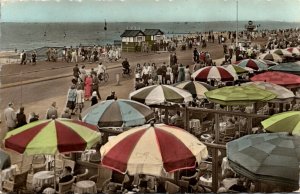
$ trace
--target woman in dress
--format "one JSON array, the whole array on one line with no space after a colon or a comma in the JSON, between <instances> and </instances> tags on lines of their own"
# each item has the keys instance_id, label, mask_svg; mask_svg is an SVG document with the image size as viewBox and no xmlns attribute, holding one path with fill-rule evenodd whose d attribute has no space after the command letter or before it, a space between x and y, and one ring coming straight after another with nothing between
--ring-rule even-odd
<instances>
[{"instance_id":1,"label":"woman in dress","mask_svg":"<svg viewBox=\"0 0 300 194\"><path fill-rule=\"evenodd\" d=\"M84 86L85 94L85 100L89 100L91 96L92 92L92 86L93 80L91 76L92 75L88 75L86 78L84 84L85 82L85 88Z\"/></svg>"},{"instance_id":2,"label":"woman in dress","mask_svg":"<svg viewBox=\"0 0 300 194\"><path fill-rule=\"evenodd\" d=\"M190 81L191 80L191 76L189 66L188 64L184 70L185 76L185 81Z\"/></svg>"}]
</instances>

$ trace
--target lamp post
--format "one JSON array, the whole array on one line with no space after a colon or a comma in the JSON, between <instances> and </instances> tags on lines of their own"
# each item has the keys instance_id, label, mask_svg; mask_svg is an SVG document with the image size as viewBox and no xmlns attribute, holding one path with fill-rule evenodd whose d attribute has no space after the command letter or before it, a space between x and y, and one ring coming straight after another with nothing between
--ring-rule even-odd
<instances>
[{"instance_id":1,"label":"lamp post","mask_svg":"<svg viewBox=\"0 0 300 194\"><path fill-rule=\"evenodd\" d=\"M238 46L238 4L239 0L236 0L236 49Z\"/></svg>"}]
</instances>

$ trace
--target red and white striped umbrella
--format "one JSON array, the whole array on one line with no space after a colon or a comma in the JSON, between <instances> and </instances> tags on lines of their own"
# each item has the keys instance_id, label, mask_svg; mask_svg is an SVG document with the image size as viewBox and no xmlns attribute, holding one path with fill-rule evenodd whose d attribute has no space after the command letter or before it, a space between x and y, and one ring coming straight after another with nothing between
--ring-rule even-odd
<instances>
[{"instance_id":1,"label":"red and white striped umbrella","mask_svg":"<svg viewBox=\"0 0 300 194\"><path fill-rule=\"evenodd\" d=\"M205 67L198 70L192 74L192 79L193 77L195 81L201 81L205 82L209 80L214 79L218 81L233 81L238 79L238 75L231 72L230 72L223 67L219 66L207 66L209 67Z\"/></svg>"},{"instance_id":2,"label":"red and white striped umbrella","mask_svg":"<svg viewBox=\"0 0 300 194\"><path fill-rule=\"evenodd\" d=\"M102 165L108 168L124 173L128 172L130 174L149 174L159 176L182 169L194 168L197 162L207 158L208 154L206 146L198 140L195 136L180 128L163 124L159 124L153 125L150 124L131 129L115 137L103 146L101 147Z\"/></svg>"},{"instance_id":3,"label":"red and white striped umbrella","mask_svg":"<svg viewBox=\"0 0 300 194\"><path fill-rule=\"evenodd\" d=\"M294 55L295 55L299 56L300 54L300 49L296 47L290 47L286 49L287 51Z\"/></svg>"}]
</instances>

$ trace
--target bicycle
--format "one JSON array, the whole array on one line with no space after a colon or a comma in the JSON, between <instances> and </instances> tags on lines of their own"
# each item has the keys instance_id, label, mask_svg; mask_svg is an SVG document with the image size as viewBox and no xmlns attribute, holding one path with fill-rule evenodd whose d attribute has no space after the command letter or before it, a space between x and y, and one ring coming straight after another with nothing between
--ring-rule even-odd
<instances>
[{"instance_id":1,"label":"bicycle","mask_svg":"<svg viewBox=\"0 0 300 194\"><path fill-rule=\"evenodd\" d=\"M99 82L103 82L101 81L106 82L107 82L109 78L109 74L105 71L104 73L98 75Z\"/></svg>"},{"instance_id":2,"label":"bicycle","mask_svg":"<svg viewBox=\"0 0 300 194\"><path fill-rule=\"evenodd\" d=\"M127 69L123 68L122 71L122 77L127 77L125 76L130 77L131 77L131 76L132 71L130 67L128 72L127 73Z\"/></svg>"}]
</instances>

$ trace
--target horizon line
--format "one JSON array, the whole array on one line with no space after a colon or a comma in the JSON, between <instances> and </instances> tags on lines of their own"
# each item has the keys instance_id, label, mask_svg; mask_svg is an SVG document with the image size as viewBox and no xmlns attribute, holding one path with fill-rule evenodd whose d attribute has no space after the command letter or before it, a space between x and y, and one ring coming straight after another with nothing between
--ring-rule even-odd
<instances>
[{"instance_id":1,"label":"horizon line","mask_svg":"<svg viewBox=\"0 0 300 194\"><path fill-rule=\"evenodd\" d=\"M116 21L106 22L109 23L200 23L219 22L237 22L234 20L215 20L213 21L162 21L158 22L150 21ZM105 22L95 21L89 21L91 22L85 21L47 21L43 22L39 21L27 21L29 22L23 21L0 21L0 23L35 23L39 24L46 23L103 23ZM300 21L286 21L268 20L252 20L254 22L271 22L290 23L300 23ZM246 22L251 21L249 20L241 20L238 22Z\"/></svg>"}]
</instances>

